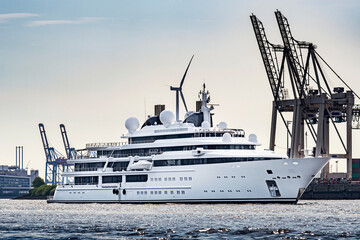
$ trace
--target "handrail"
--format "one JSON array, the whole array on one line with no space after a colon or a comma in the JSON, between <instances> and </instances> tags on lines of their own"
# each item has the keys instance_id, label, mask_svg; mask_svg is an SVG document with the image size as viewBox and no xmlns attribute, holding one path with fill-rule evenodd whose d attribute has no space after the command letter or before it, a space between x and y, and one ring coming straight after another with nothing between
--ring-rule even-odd
<instances>
[{"instance_id":1,"label":"handrail","mask_svg":"<svg viewBox=\"0 0 360 240\"><path fill-rule=\"evenodd\" d=\"M90 143L86 144L86 148L99 147L113 147L122 146L128 143L126 142L111 142L107 143Z\"/></svg>"},{"instance_id":2,"label":"handrail","mask_svg":"<svg viewBox=\"0 0 360 240\"><path fill-rule=\"evenodd\" d=\"M246 132L242 129L227 128L225 129L219 129L215 130L203 129L194 132L192 137L197 137L195 138L202 137L209 137L208 133L229 133L233 135L239 135L240 137L244 137ZM125 142L111 142L107 143L103 142L101 143L88 143L86 144L86 148L90 148L107 147L119 147L129 143ZM150 140L136 141L135 142L131 141L131 144L151 143L155 141L157 141L153 139ZM199 135L199 133L205 133L205 135ZM169 140L167 139L158 139L161 140Z\"/></svg>"}]
</instances>

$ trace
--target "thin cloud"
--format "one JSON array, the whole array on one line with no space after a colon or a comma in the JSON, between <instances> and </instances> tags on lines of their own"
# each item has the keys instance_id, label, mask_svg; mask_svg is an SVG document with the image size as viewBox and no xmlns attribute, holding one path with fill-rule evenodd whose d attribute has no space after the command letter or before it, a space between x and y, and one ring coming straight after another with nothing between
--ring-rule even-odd
<instances>
[{"instance_id":1,"label":"thin cloud","mask_svg":"<svg viewBox=\"0 0 360 240\"><path fill-rule=\"evenodd\" d=\"M72 25L80 24L84 24L88 23L97 22L105 19L106 18L94 17L86 17L76 20L46 20L32 21L27 24L27 26L32 27L40 26L53 25L57 25L74 24Z\"/></svg>"},{"instance_id":2,"label":"thin cloud","mask_svg":"<svg viewBox=\"0 0 360 240\"><path fill-rule=\"evenodd\" d=\"M0 14L0 23L3 23L7 21L12 19L16 19L32 17L36 17L40 16L38 14L30 13L8 13L4 14Z\"/></svg>"}]
</instances>

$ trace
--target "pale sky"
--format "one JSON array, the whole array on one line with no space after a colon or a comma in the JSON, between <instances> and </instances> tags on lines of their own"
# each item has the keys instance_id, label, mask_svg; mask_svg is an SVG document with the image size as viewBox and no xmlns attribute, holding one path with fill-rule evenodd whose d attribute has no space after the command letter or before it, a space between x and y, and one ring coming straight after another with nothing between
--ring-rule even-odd
<instances>
[{"instance_id":1,"label":"pale sky","mask_svg":"<svg viewBox=\"0 0 360 240\"><path fill-rule=\"evenodd\" d=\"M249 17L252 12L264 23L269 40L274 43L282 43L274 14L277 8L288 18L295 39L313 42L318 46L317 50L354 90L360 94L360 26L360 0L341 1L337 0L259 1L219 1L210 0L182 1L178 0L162 1L89 1L32 1L2 0L0 5L0 112L2 121L0 127L1 164L15 165L15 146L24 146L24 166L40 170L40 176L44 177L45 159L37 123L44 123L50 143L65 155L59 128L59 123L65 123L71 143L75 148L84 148L86 143L120 141L121 134L126 133L124 122L129 117L136 117L143 123L147 114L153 114L153 104L164 103L169 110L175 110L175 93L169 90L170 85L178 85L191 56L195 54L183 90L189 109L194 110L198 92L205 81L211 93L212 101L221 105L215 109L214 122L226 121L229 127L244 129L247 135L255 132L264 148L268 148L271 116L272 97ZM276 152L285 152L286 142L285 128L279 122ZM354 132L354 157L360 157L360 130ZM339 81L327 70L332 86L340 86ZM331 152L341 151L340 144L334 140L331 146ZM339 164L339 171L345 171L345 164ZM185 113L181 104L181 117Z\"/></svg>"}]
</instances>

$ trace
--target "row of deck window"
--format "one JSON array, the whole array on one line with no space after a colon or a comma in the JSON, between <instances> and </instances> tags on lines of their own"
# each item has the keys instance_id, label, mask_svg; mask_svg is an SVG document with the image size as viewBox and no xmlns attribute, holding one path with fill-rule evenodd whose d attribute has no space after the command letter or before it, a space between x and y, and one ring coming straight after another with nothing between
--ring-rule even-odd
<instances>
[{"instance_id":1,"label":"row of deck window","mask_svg":"<svg viewBox=\"0 0 360 240\"><path fill-rule=\"evenodd\" d=\"M97 176L88 176L84 177L75 177L75 184L78 185L95 185L99 183L99 177ZM147 182L148 180L148 175L144 174L142 175L127 175L125 176L126 180L126 182ZM122 176L103 176L102 178L102 182L105 183L117 183L122 182Z\"/></svg>"},{"instance_id":2,"label":"row of deck window","mask_svg":"<svg viewBox=\"0 0 360 240\"><path fill-rule=\"evenodd\" d=\"M258 161L268 160L280 159L282 158L268 158L260 157L256 158L252 157L246 157L240 158L236 157L232 157L230 158L203 158L189 159L159 160L155 160L154 162L154 166L157 167L169 166L184 165L190 165L211 164L224 163L237 162Z\"/></svg>"},{"instance_id":3,"label":"row of deck window","mask_svg":"<svg viewBox=\"0 0 360 240\"><path fill-rule=\"evenodd\" d=\"M98 176L88 176L84 177L75 177L75 184L78 185L94 185L98 184L99 180ZM144 174L140 175L125 175L126 181L127 182L147 182L148 180L148 175ZM116 175L112 176L103 176L102 179L102 183L118 183L122 182L122 176L120 175ZM174 177L165 177L163 178L160 177L156 178L150 178L150 181L157 181L159 182L163 180L164 181L174 181L177 179ZM181 181L191 181L194 179L191 177L179 177L180 182Z\"/></svg>"},{"instance_id":4,"label":"row of deck window","mask_svg":"<svg viewBox=\"0 0 360 240\"><path fill-rule=\"evenodd\" d=\"M243 158L235 157L228 158L205 158L183 159L159 160L155 160L153 166L158 167L168 166L189 165L212 164L223 163L238 162L259 161L279 159L283 159L281 158L257 157L241 157ZM95 163L75 163L75 171L96 171L100 168L103 168L105 166L105 162L99 162ZM113 168L113 171L121 171L126 169L130 161L125 162L109 162L106 167ZM268 173L271 174L270 171L272 170L268 170Z\"/></svg>"},{"instance_id":5,"label":"row of deck window","mask_svg":"<svg viewBox=\"0 0 360 240\"><path fill-rule=\"evenodd\" d=\"M192 177L180 177L179 180L182 181L192 181ZM165 181L174 181L177 179L174 177L166 177L164 178L163 179ZM162 178L151 178L150 181L162 181L162 179Z\"/></svg>"},{"instance_id":6,"label":"row of deck window","mask_svg":"<svg viewBox=\"0 0 360 240\"><path fill-rule=\"evenodd\" d=\"M153 142L157 140L172 139L186 138L201 137L222 137L224 133L225 132L198 132L196 133L189 133L165 135L150 136L142 137L135 137L129 138L129 144L134 143L132 144L136 143ZM236 133L232 132L232 136L235 137L244 137L244 132Z\"/></svg>"},{"instance_id":7,"label":"row of deck window","mask_svg":"<svg viewBox=\"0 0 360 240\"><path fill-rule=\"evenodd\" d=\"M210 190L212 191L206 190L204 190L205 193L212 192L216 192L216 190ZM226 191L224 190L219 190L219 192L223 193ZM227 192L233 192L233 190L227 190ZM240 192L240 190L235 190L236 192ZM247 190L248 192L249 192L249 190ZM251 191L250 189L250 193Z\"/></svg>"},{"instance_id":8,"label":"row of deck window","mask_svg":"<svg viewBox=\"0 0 360 240\"><path fill-rule=\"evenodd\" d=\"M104 168L105 164L105 162L98 162L94 163L75 163L75 171L96 171L100 168ZM119 171L126 170L128 166L129 162L130 161L126 161L122 162L109 162L107 166L107 167L112 168L113 168L113 171Z\"/></svg>"},{"instance_id":9,"label":"row of deck window","mask_svg":"<svg viewBox=\"0 0 360 240\"><path fill-rule=\"evenodd\" d=\"M148 148L135 149L117 150L113 151L105 150L101 150L97 151L97 156L117 157L140 156L147 156L164 152L173 151L184 151L195 150L198 148L200 148L212 150L217 150L224 149L222 150L231 149L242 149L253 150L255 149L255 145L247 145L241 144L233 145L235 144L227 145L222 144L220 145L201 145L179 146L170 147Z\"/></svg>"},{"instance_id":10,"label":"row of deck window","mask_svg":"<svg viewBox=\"0 0 360 240\"><path fill-rule=\"evenodd\" d=\"M155 160L153 166L158 167L166 166L187 165L211 164L222 163L238 162L257 161L271 160L278 159L283 159L281 158L259 157L241 157L243 158L235 157L231 157L229 158L205 158L183 159L159 160ZM102 168L105 166L105 162L99 162L95 163L75 163L75 171L97 171L98 168ZM124 162L109 162L107 167L113 168L113 171L121 171L126 169L130 161L126 161Z\"/></svg>"},{"instance_id":11,"label":"row of deck window","mask_svg":"<svg viewBox=\"0 0 360 240\"><path fill-rule=\"evenodd\" d=\"M166 195L168 194L173 195L177 194L177 195L181 194L185 194L185 191L183 190L179 191L181 190L173 191L174 190L169 191L165 190L166 191L149 191L149 194L152 195L162 195L162 194ZM147 195L148 191L137 191L137 195Z\"/></svg>"}]
</instances>

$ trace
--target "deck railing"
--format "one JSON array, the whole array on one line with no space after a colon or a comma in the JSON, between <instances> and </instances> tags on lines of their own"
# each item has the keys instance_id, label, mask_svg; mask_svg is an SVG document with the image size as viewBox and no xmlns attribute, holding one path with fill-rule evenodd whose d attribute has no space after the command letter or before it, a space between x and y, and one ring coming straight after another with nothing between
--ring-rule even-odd
<instances>
[{"instance_id":1,"label":"deck railing","mask_svg":"<svg viewBox=\"0 0 360 240\"><path fill-rule=\"evenodd\" d=\"M110 142L106 143L90 143L86 144L86 148L102 147L113 147L124 146L122 145L127 144L127 142Z\"/></svg>"}]
</instances>

